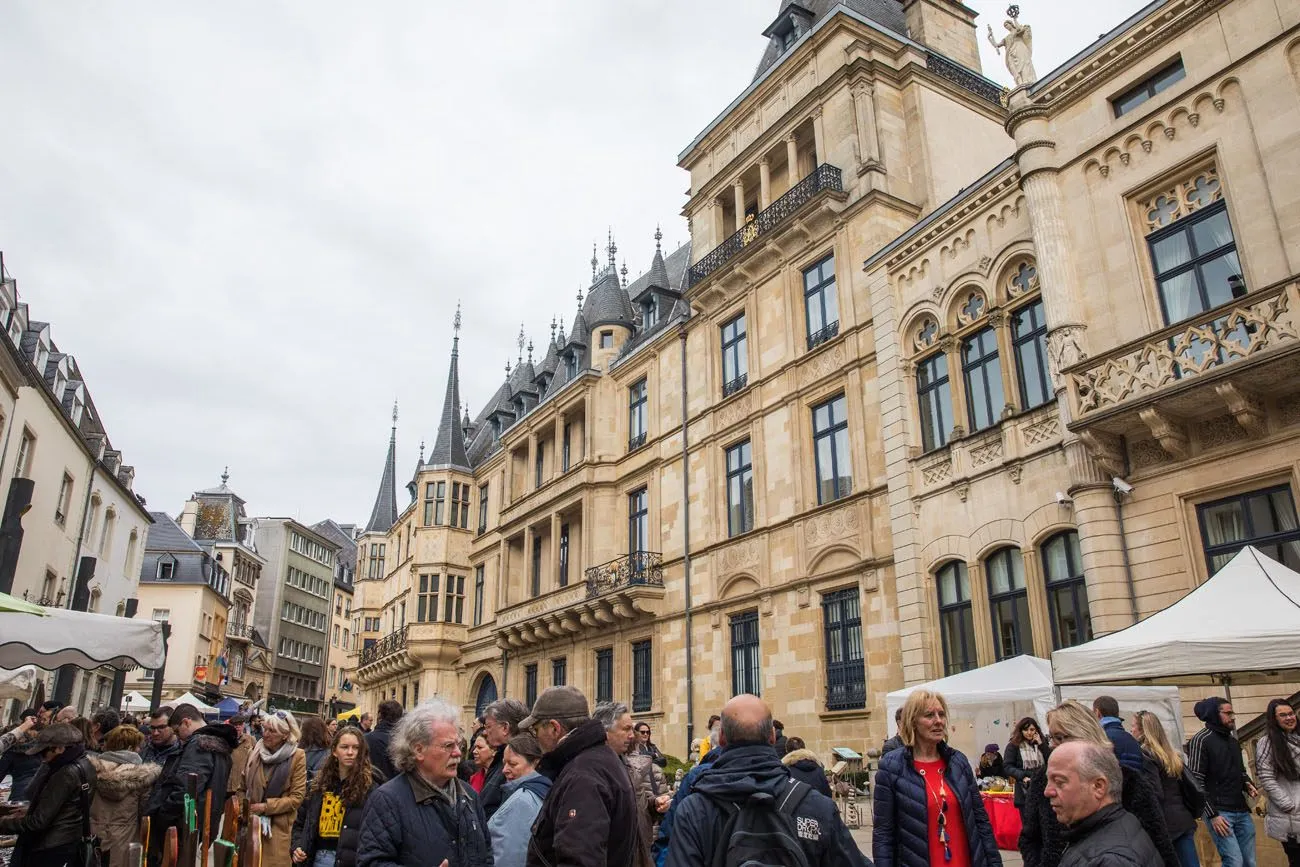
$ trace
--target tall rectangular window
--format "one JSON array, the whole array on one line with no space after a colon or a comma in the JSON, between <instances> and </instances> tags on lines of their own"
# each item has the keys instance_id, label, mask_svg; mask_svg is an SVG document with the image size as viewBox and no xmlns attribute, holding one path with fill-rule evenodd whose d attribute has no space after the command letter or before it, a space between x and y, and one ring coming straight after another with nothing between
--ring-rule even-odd
<instances>
[{"instance_id":1,"label":"tall rectangular window","mask_svg":"<svg viewBox=\"0 0 1300 867\"><path fill-rule=\"evenodd\" d=\"M937 575L940 630L944 656L945 676L962 672L975 667L976 663L974 635L968 572L965 562L954 561L941 568Z\"/></svg>"},{"instance_id":2,"label":"tall rectangular window","mask_svg":"<svg viewBox=\"0 0 1300 867\"><path fill-rule=\"evenodd\" d=\"M552 686L563 686L567 685L567 658L563 657L552 659Z\"/></svg>"},{"instance_id":3,"label":"tall rectangular window","mask_svg":"<svg viewBox=\"0 0 1300 867\"><path fill-rule=\"evenodd\" d=\"M434 521L434 526L442 526L445 521L446 482L440 481L436 483Z\"/></svg>"},{"instance_id":4,"label":"tall rectangular window","mask_svg":"<svg viewBox=\"0 0 1300 867\"><path fill-rule=\"evenodd\" d=\"M533 707L536 703L538 691L538 666L535 662L525 665L524 674L525 686L524 684L525 703L529 708Z\"/></svg>"},{"instance_id":5,"label":"tall rectangular window","mask_svg":"<svg viewBox=\"0 0 1300 867\"><path fill-rule=\"evenodd\" d=\"M628 550L635 560L635 555L647 550L648 538L648 488L641 488L628 495Z\"/></svg>"},{"instance_id":6,"label":"tall rectangular window","mask_svg":"<svg viewBox=\"0 0 1300 867\"><path fill-rule=\"evenodd\" d=\"M68 473L63 473L55 514L55 520L60 526L64 526L71 507L71 499L74 480Z\"/></svg>"},{"instance_id":7,"label":"tall rectangular window","mask_svg":"<svg viewBox=\"0 0 1300 867\"><path fill-rule=\"evenodd\" d=\"M596 703L613 701L613 648L605 648L595 651L596 673Z\"/></svg>"},{"instance_id":8,"label":"tall rectangular window","mask_svg":"<svg viewBox=\"0 0 1300 867\"><path fill-rule=\"evenodd\" d=\"M1167 324L1178 322L1228 302L1247 293L1225 202L1220 200L1176 221L1147 238L1164 316Z\"/></svg>"},{"instance_id":9,"label":"tall rectangular window","mask_svg":"<svg viewBox=\"0 0 1300 867\"><path fill-rule=\"evenodd\" d=\"M746 693L761 696L760 667L760 643L758 631L758 613L756 610L730 616L730 627L732 678L732 696Z\"/></svg>"},{"instance_id":10,"label":"tall rectangular window","mask_svg":"<svg viewBox=\"0 0 1300 867\"><path fill-rule=\"evenodd\" d=\"M562 437L563 435L562 456L562 471L566 472L570 469L571 463L571 424L567 422L563 426Z\"/></svg>"},{"instance_id":11,"label":"tall rectangular window","mask_svg":"<svg viewBox=\"0 0 1300 867\"><path fill-rule=\"evenodd\" d=\"M450 518L449 522L450 526L466 529L468 528L468 521L470 490L470 485L453 482Z\"/></svg>"},{"instance_id":12,"label":"tall rectangular window","mask_svg":"<svg viewBox=\"0 0 1300 867\"><path fill-rule=\"evenodd\" d=\"M825 594L822 599L827 677L827 710L840 710L864 708L866 703L866 683L860 609L859 590L855 587Z\"/></svg>"},{"instance_id":13,"label":"tall rectangular window","mask_svg":"<svg viewBox=\"0 0 1300 867\"><path fill-rule=\"evenodd\" d=\"M647 414L648 392L647 380L643 378L629 388L629 441L628 450L632 451L644 445L647 437Z\"/></svg>"},{"instance_id":14,"label":"tall rectangular window","mask_svg":"<svg viewBox=\"0 0 1300 867\"><path fill-rule=\"evenodd\" d=\"M729 535L733 536L748 532L754 528L754 501L753 478L750 441L746 440L726 450L728 526Z\"/></svg>"},{"instance_id":15,"label":"tall rectangular window","mask_svg":"<svg viewBox=\"0 0 1300 867\"><path fill-rule=\"evenodd\" d=\"M488 498L489 490L489 485L486 484L479 487L479 500L478 531L480 534L486 532L488 524L488 514L489 502Z\"/></svg>"},{"instance_id":16,"label":"tall rectangular window","mask_svg":"<svg viewBox=\"0 0 1300 867\"><path fill-rule=\"evenodd\" d=\"M33 453L35 445L35 436L25 427L21 436L17 461L15 467L15 477L29 478Z\"/></svg>"},{"instance_id":17,"label":"tall rectangular window","mask_svg":"<svg viewBox=\"0 0 1300 867\"><path fill-rule=\"evenodd\" d=\"M386 562L386 543L379 543L378 560L378 565L379 577L384 577L386 573L385 560Z\"/></svg>"},{"instance_id":18,"label":"tall rectangular window","mask_svg":"<svg viewBox=\"0 0 1300 867\"><path fill-rule=\"evenodd\" d=\"M1026 586L1021 552L1015 548L1005 548L990 556L985 563L994 635L995 654L999 661L1032 652L1032 638L1030 629Z\"/></svg>"},{"instance_id":19,"label":"tall rectangular window","mask_svg":"<svg viewBox=\"0 0 1300 867\"><path fill-rule=\"evenodd\" d=\"M962 346L963 372L967 397L970 432L984 429L998 423L1005 403L995 329L988 327L964 340Z\"/></svg>"},{"instance_id":20,"label":"tall rectangular window","mask_svg":"<svg viewBox=\"0 0 1300 867\"><path fill-rule=\"evenodd\" d=\"M464 576L456 576L448 575L446 582L444 616L444 622L459 624L463 623L463 616L465 581Z\"/></svg>"},{"instance_id":21,"label":"tall rectangular window","mask_svg":"<svg viewBox=\"0 0 1300 867\"><path fill-rule=\"evenodd\" d=\"M1040 299L1013 312L1011 318L1013 350L1015 355L1022 410L1028 410L1043 405L1052 399L1053 391L1047 359L1047 329L1043 303Z\"/></svg>"},{"instance_id":22,"label":"tall rectangular window","mask_svg":"<svg viewBox=\"0 0 1300 867\"><path fill-rule=\"evenodd\" d=\"M647 639L632 644L632 678L633 682L632 711L638 713L651 711L653 692L652 661L651 641Z\"/></svg>"},{"instance_id":23,"label":"tall rectangular window","mask_svg":"<svg viewBox=\"0 0 1300 867\"><path fill-rule=\"evenodd\" d=\"M533 539L531 571L531 596L536 597L541 594L542 545L542 540L540 536Z\"/></svg>"},{"instance_id":24,"label":"tall rectangular window","mask_svg":"<svg viewBox=\"0 0 1300 867\"><path fill-rule=\"evenodd\" d=\"M560 528L559 551L559 587L568 587L570 539L569 523L563 523Z\"/></svg>"},{"instance_id":25,"label":"tall rectangular window","mask_svg":"<svg viewBox=\"0 0 1300 867\"><path fill-rule=\"evenodd\" d=\"M1300 529L1293 495L1289 485L1281 485L1199 505L1198 512L1203 545L1210 575L1214 574L1231 560L1245 545L1253 545L1262 553L1291 569L1300 571Z\"/></svg>"},{"instance_id":26,"label":"tall rectangular window","mask_svg":"<svg viewBox=\"0 0 1300 867\"><path fill-rule=\"evenodd\" d=\"M1124 93L1112 100L1115 116L1119 117L1144 103L1185 77L1185 70L1181 57L1172 62Z\"/></svg>"},{"instance_id":27,"label":"tall rectangular window","mask_svg":"<svg viewBox=\"0 0 1300 867\"><path fill-rule=\"evenodd\" d=\"M1080 644L1093 639L1085 576L1082 565L1077 532L1071 530L1054 535L1043 544L1041 549L1054 649L1060 649Z\"/></svg>"},{"instance_id":28,"label":"tall rectangular window","mask_svg":"<svg viewBox=\"0 0 1300 867\"><path fill-rule=\"evenodd\" d=\"M809 350L837 336L839 329L838 302L836 292L835 267L834 257L832 254L803 272L807 337L807 346Z\"/></svg>"},{"instance_id":29,"label":"tall rectangular window","mask_svg":"<svg viewBox=\"0 0 1300 867\"><path fill-rule=\"evenodd\" d=\"M544 461L545 443L539 440L536 445L535 466L535 488L540 488L544 483Z\"/></svg>"},{"instance_id":30,"label":"tall rectangular window","mask_svg":"<svg viewBox=\"0 0 1300 867\"><path fill-rule=\"evenodd\" d=\"M852 491L852 476L845 396L842 394L812 408L814 449L817 478L818 504L824 504L849 495Z\"/></svg>"},{"instance_id":31,"label":"tall rectangular window","mask_svg":"<svg viewBox=\"0 0 1300 867\"><path fill-rule=\"evenodd\" d=\"M747 386L747 343L746 316L742 313L721 326L723 398L727 397Z\"/></svg>"},{"instance_id":32,"label":"tall rectangular window","mask_svg":"<svg viewBox=\"0 0 1300 867\"><path fill-rule=\"evenodd\" d=\"M418 579L419 591L417 598L417 622L436 622L438 613L438 599L440 578L439 574L421 574Z\"/></svg>"},{"instance_id":33,"label":"tall rectangular window","mask_svg":"<svg viewBox=\"0 0 1300 867\"><path fill-rule=\"evenodd\" d=\"M475 579L473 609L473 626L482 626L484 614L485 578L485 565L478 565L475 569Z\"/></svg>"},{"instance_id":34,"label":"tall rectangular window","mask_svg":"<svg viewBox=\"0 0 1300 867\"><path fill-rule=\"evenodd\" d=\"M917 389L923 449L927 452L946 446L953 425L953 412L946 354L940 352L919 363L917 367Z\"/></svg>"},{"instance_id":35,"label":"tall rectangular window","mask_svg":"<svg viewBox=\"0 0 1300 867\"><path fill-rule=\"evenodd\" d=\"M423 526L433 526L434 506L434 501L436 486L432 481L425 484L425 496L423 506Z\"/></svg>"}]
</instances>

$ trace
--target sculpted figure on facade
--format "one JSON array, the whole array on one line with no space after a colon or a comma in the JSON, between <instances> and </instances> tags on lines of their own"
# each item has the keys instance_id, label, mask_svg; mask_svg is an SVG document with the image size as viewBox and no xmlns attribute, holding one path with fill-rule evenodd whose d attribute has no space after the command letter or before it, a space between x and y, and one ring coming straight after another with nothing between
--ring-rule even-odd
<instances>
[{"instance_id":1,"label":"sculpted figure on facade","mask_svg":"<svg viewBox=\"0 0 1300 867\"><path fill-rule=\"evenodd\" d=\"M996 40L991 25L988 29L988 40L1000 54L1005 49L1005 60L1007 67L1017 86L1028 86L1038 79L1032 63L1032 27L1018 22L1019 8L1016 4L1007 9L1008 20L1003 22L1008 34L1003 40Z\"/></svg>"}]
</instances>

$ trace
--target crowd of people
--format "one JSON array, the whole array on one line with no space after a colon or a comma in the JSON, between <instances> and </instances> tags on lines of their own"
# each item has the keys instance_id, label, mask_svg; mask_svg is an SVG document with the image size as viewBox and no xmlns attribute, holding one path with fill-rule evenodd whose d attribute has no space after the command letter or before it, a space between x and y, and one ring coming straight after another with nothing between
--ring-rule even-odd
<instances>
[{"instance_id":1,"label":"crowd of people","mask_svg":"<svg viewBox=\"0 0 1300 867\"><path fill-rule=\"evenodd\" d=\"M0 814L0 835L18 835L10 863L26 867L80 867L78 849L87 829L98 838L103 865L124 865L147 817L149 865L160 864L167 830L188 821L185 782L191 773L199 779L197 807L211 793L210 829L217 838L229 798L247 802L266 867L698 867L745 864L904 867L990 867L1003 863L980 788L982 778L1008 781L1022 821L1018 847L1027 867L1200 867L1194 839L1198 821L1204 820L1225 867L1254 867L1256 844L1250 802L1263 795L1266 834L1281 843L1291 865L1300 865L1300 740L1293 705L1279 698L1268 705L1265 734L1256 742L1256 784L1244 764L1230 701L1208 698L1195 706L1203 725L1180 751L1153 713L1138 711L1126 726L1115 699L1102 695L1089 708L1073 700L1058 705L1043 720L1021 719L1004 749L989 743L975 766L949 743L948 702L938 693L916 689L896 715L898 733L883 746L874 783L871 860L858 849L833 799L823 764L799 737L788 737L765 703L755 695L736 695L711 719L692 766L675 782L664 776L669 759L653 742L651 727L619 702L590 703L574 686L545 689L531 708L512 698L495 701L466 731L459 708L437 697L407 711L393 700L349 723L278 711L210 723L191 705L158 708L141 721L106 710L85 720L52 702L22 713L18 724L0 736L0 780L11 778L9 801Z\"/></svg>"}]
</instances>

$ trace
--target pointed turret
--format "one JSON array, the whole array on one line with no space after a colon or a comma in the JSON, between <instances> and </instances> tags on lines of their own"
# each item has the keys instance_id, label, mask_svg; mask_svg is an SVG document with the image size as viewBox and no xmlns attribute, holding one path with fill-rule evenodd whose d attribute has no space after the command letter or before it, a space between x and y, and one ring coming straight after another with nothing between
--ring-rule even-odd
<instances>
[{"instance_id":1,"label":"pointed turret","mask_svg":"<svg viewBox=\"0 0 1300 867\"><path fill-rule=\"evenodd\" d=\"M387 533L396 522L398 513L396 502L395 467L395 439L398 414L397 405L395 401L392 418L393 422L388 450L381 481L372 513L366 527L366 532L374 532Z\"/></svg>"},{"instance_id":2,"label":"pointed turret","mask_svg":"<svg viewBox=\"0 0 1300 867\"><path fill-rule=\"evenodd\" d=\"M462 428L461 405L459 396L458 347L461 314L458 306L454 322L454 333L444 405L434 446L427 463L433 466L448 466L470 471L469 462L466 451L464 432Z\"/></svg>"}]
</instances>

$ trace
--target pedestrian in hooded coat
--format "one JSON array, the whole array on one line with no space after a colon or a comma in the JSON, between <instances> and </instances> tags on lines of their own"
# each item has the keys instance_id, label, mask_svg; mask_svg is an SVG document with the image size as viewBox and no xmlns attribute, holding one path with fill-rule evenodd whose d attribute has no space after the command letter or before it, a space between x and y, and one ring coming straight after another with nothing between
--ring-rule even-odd
<instances>
[{"instance_id":1,"label":"pedestrian in hooded coat","mask_svg":"<svg viewBox=\"0 0 1300 867\"><path fill-rule=\"evenodd\" d=\"M511 738L506 747L503 767L505 779L504 798L495 814L488 821L488 829L491 836L494 867L524 867L532 826L551 787L551 781L535 771L542 756L540 745L532 735L522 734Z\"/></svg>"},{"instance_id":2,"label":"pedestrian in hooded coat","mask_svg":"<svg viewBox=\"0 0 1300 867\"><path fill-rule=\"evenodd\" d=\"M389 700L381 703L378 708L379 720L375 728L365 735L373 766L379 771L383 782L399 775L389 755L390 743L393 731L404 712L402 705L395 701Z\"/></svg>"},{"instance_id":3,"label":"pedestrian in hooded coat","mask_svg":"<svg viewBox=\"0 0 1300 867\"><path fill-rule=\"evenodd\" d=\"M786 766L791 776L808 784L815 790L828 797L832 797L824 767L816 754L807 749L802 738L794 737L787 740L787 751L781 758L782 764Z\"/></svg>"},{"instance_id":4,"label":"pedestrian in hooded coat","mask_svg":"<svg viewBox=\"0 0 1300 867\"><path fill-rule=\"evenodd\" d=\"M90 762L95 769L97 777L95 797L91 805L91 830L100 840L101 848L111 866L128 865L129 843L138 842L142 809L150 790L162 771L162 767L152 762L144 762L137 751L144 741L144 737L135 727L123 725L109 731L103 739L103 752L90 757Z\"/></svg>"},{"instance_id":5,"label":"pedestrian in hooded coat","mask_svg":"<svg viewBox=\"0 0 1300 867\"><path fill-rule=\"evenodd\" d=\"M150 818L150 863L156 863L160 859L167 828L178 827L183 820L187 777L192 773L198 778L198 802L203 803L207 792L212 791L212 805L208 819L211 828L216 829L223 813L231 766L231 753L239 739L231 726L223 724L205 725L202 714L191 705L180 705L172 713L168 723L182 744L180 751L169 756L147 800L146 813Z\"/></svg>"}]
</instances>

